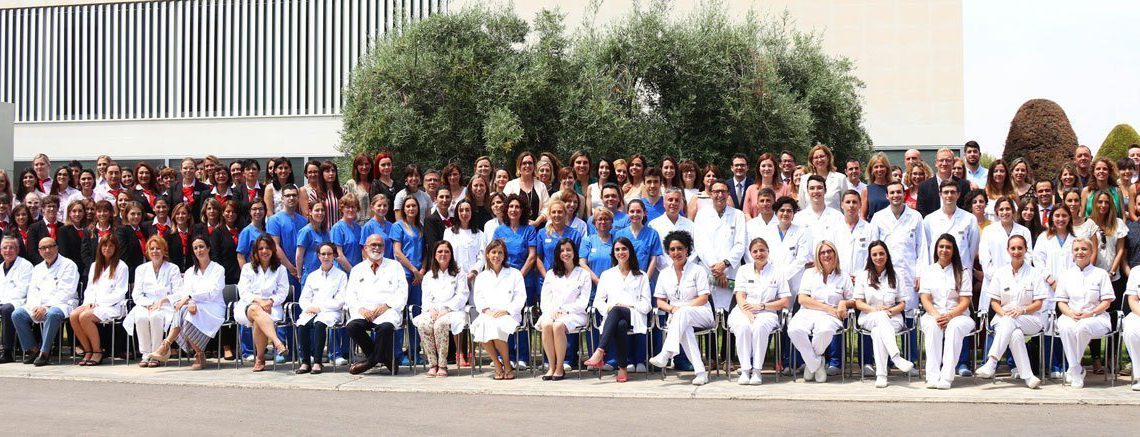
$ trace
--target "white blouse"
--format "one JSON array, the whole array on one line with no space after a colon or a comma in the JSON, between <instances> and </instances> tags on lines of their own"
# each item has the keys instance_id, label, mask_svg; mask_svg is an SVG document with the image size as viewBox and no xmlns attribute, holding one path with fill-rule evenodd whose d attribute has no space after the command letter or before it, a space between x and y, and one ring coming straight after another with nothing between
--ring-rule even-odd
<instances>
[{"instance_id":1,"label":"white blouse","mask_svg":"<svg viewBox=\"0 0 1140 437\"><path fill-rule=\"evenodd\" d=\"M987 295L988 300L998 300L1003 309L1025 309L1035 300L1044 300L1049 298L1049 287L1045 282L1046 275L1044 270L1031 266L1024 262L1020 269L1014 271L1011 264L995 268L990 280ZM1038 314L1046 307L1042 306L1034 315Z\"/></svg>"},{"instance_id":2,"label":"white blouse","mask_svg":"<svg viewBox=\"0 0 1140 437\"><path fill-rule=\"evenodd\" d=\"M544 280L541 292L541 309L544 314L552 314L559 311L570 314L585 314L589 302L592 285L592 276L584 269L577 266L565 276L557 276L552 268L548 270Z\"/></svg>"},{"instance_id":3,"label":"white blouse","mask_svg":"<svg viewBox=\"0 0 1140 437\"><path fill-rule=\"evenodd\" d=\"M665 298L672 306L688 306L691 300L703 295L709 295L711 292L709 287L710 283L709 272L702 266L689 260L683 267L679 278L673 266L669 265L660 272L653 296L657 298ZM707 301L705 306L710 305Z\"/></svg>"},{"instance_id":4,"label":"white blouse","mask_svg":"<svg viewBox=\"0 0 1140 437\"><path fill-rule=\"evenodd\" d=\"M484 233L477 230L473 231L468 229L460 229L455 233L450 227L444 230L443 239L451 244L453 251L453 256L460 272L466 273L483 271L484 265L484 250L488 242L484 237Z\"/></svg>"},{"instance_id":5,"label":"white blouse","mask_svg":"<svg viewBox=\"0 0 1140 437\"><path fill-rule=\"evenodd\" d=\"M437 273L427 272L423 275L422 288L422 311L426 312L432 309L440 309L448 312L461 311L465 308L470 293L467 280L465 270L460 269L458 275L451 275L446 270L442 270Z\"/></svg>"},{"instance_id":6,"label":"white blouse","mask_svg":"<svg viewBox=\"0 0 1140 437\"><path fill-rule=\"evenodd\" d=\"M907 300L907 294L899 291L905 289L905 279L900 275L896 275L896 286L892 288L886 272L881 273L878 278L878 287L873 287L870 282L870 274L865 270L859 272L856 276L854 287L853 299L862 300L867 304L873 307L892 307Z\"/></svg>"},{"instance_id":7,"label":"white blouse","mask_svg":"<svg viewBox=\"0 0 1140 437\"><path fill-rule=\"evenodd\" d=\"M619 267L615 266L606 270L600 275L595 296L594 306L600 309L604 317L612 307L620 304L631 307L632 316L630 322L633 332L639 334L645 333L647 329L647 321L646 316L651 309L649 278L646 274L635 275L631 273L623 275Z\"/></svg>"},{"instance_id":8,"label":"white blouse","mask_svg":"<svg viewBox=\"0 0 1140 437\"><path fill-rule=\"evenodd\" d=\"M762 267L760 272L756 271L754 263L748 263L739 270L735 282L734 293L745 293L745 298L748 303L756 305L769 303L782 298L790 297L791 295L787 280L780 268L770 261Z\"/></svg>"},{"instance_id":9,"label":"white blouse","mask_svg":"<svg viewBox=\"0 0 1140 437\"><path fill-rule=\"evenodd\" d=\"M853 293L851 281L848 276L839 269L832 271L825 279L822 273L813 268L805 271L798 294L807 295L820 302L837 309L841 301L852 299Z\"/></svg>"},{"instance_id":10,"label":"white blouse","mask_svg":"<svg viewBox=\"0 0 1140 437\"><path fill-rule=\"evenodd\" d=\"M954 273L953 264L949 264L944 268L937 262L924 266L920 275L919 286L919 294L927 294L931 295L933 305L940 313L949 311L957 306L959 297L972 297L972 283L968 269L961 272L961 282L956 285Z\"/></svg>"},{"instance_id":11,"label":"white blouse","mask_svg":"<svg viewBox=\"0 0 1140 437\"><path fill-rule=\"evenodd\" d=\"M156 273L152 263L147 262L138 266L135 272L135 283L131 295L135 305L149 306L166 297L169 305L173 305L169 301L174 300L173 294L182 287L182 275L177 266L164 260Z\"/></svg>"},{"instance_id":12,"label":"white blouse","mask_svg":"<svg viewBox=\"0 0 1140 437\"><path fill-rule=\"evenodd\" d=\"M474 302L477 310L481 313L487 310L506 310L516 322L522 322L521 314L526 302L526 294L524 280L519 270L504 265L498 273L489 268L478 274L474 282Z\"/></svg>"},{"instance_id":13,"label":"white blouse","mask_svg":"<svg viewBox=\"0 0 1140 437\"><path fill-rule=\"evenodd\" d=\"M1066 302L1073 311L1087 312L1092 310L1104 300L1116 300L1108 273L1103 269L1090 264L1083 269L1075 265L1069 269L1057 279L1056 288L1056 300L1060 302ZM1099 316L1108 317L1107 311Z\"/></svg>"},{"instance_id":14,"label":"white blouse","mask_svg":"<svg viewBox=\"0 0 1140 437\"><path fill-rule=\"evenodd\" d=\"M290 287L286 270L281 267L271 270L254 268L254 263L247 263L242 269L237 286L239 294L239 302L238 309L242 310L256 299L272 299L274 311L277 312L289 295Z\"/></svg>"}]
</instances>

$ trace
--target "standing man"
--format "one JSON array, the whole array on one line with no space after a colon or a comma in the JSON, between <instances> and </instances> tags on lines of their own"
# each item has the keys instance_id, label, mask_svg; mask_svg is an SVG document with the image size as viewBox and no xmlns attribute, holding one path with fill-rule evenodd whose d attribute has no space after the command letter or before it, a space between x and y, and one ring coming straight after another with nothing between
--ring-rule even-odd
<instances>
[{"instance_id":1,"label":"standing man","mask_svg":"<svg viewBox=\"0 0 1140 437\"><path fill-rule=\"evenodd\" d=\"M785 150L780 153L779 166L779 175L782 179L783 185L790 186L793 178L796 165L795 156L789 151Z\"/></svg>"},{"instance_id":2,"label":"standing man","mask_svg":"<svg viewBox=\"0 0 1140 437\"><path fill-rule=\"evenodd\" d=\"M287 184L282 189L282 202L284 206L281 211L271 216L266 222L266 233L270 235L277 245L277 258L286 269L289 274L289 281L293 289L286 301L291 302L295 301L301 288L300 277L301 273L300 266L295 266L291 259L296 253L298 232L308 223L307 219L297 211L299 190L294 184ZM296 351L293 343L292 326L278 328L278 336L285 339L289 351ZM280 355L274 358L280 362L284 361L286 357Z\"/></svg>"},{"instance_id":3,"label":"standing man","mask_svg":"<svg viewBox=\"0 0 1140 437\"><path fill-rule=\"evenodd\" d=\"M872 216L871 224L875 229L879 238L886 244L897 274L901 297L906 301L906 313L912 316L904 319L910 328L914 324L913 312L918 306L919 300L915 285L919 255L926 252L922 248L920 238L924 219L917 211L905 205L905 189L901 181L896 180L887 185L887 198L890 205ZM918 350L917 336L911 334L908 360L918 360ZM918 376L918 369L911 369L911 376Z\"/></svg>"},{"instance_id":4,"label":"standing man","mask_svg":"<svg viewBox=\"0 0 1140 437\"><path fill-rule=\"evenodd\" d=\"M733 207L738 210L742 208L745 193L748 187L753 184L753 177L748 174L748 162L747 157L743 154L737 154L733 156L731 163L731 169L733 176L729 182L730 193Z\"/></svg>"},{"instance_id":5,"label":"standing man","mask_svg":"<svg viewBox=\"0 0 1140 437\"><path fill-rule=\"evenodd\" d=\"M911 164L916 163L922 161L921 151L912 148L907 150L904 154L904 164L907 169Z\"/></svg>"},{"instance_id":6,"label":"standing man","mask_svg":"<svg viewBox=\"0 0 1140 437\"><path fill-rule=\"evenodd\" d=\"M1083 187L1087 186L1091 173L1092 154L1090 148L1084 145L1080 145L1075 149L1074 158L1074 164L1076 168L1079 187Z\"/></svg>"},{"instance_id":7,"label":"standing man","mask_svg":"<svg viewBox=\"0 0 1140 437\"><path fill-rule=\"evenodd\" d=\"M849 188L859 193L864 192L867 186L860 178L862 171L860 161L853 159L847 161L845 168L845 174L847 178Z\"/></svg>"},{"instance_id":8,"label":"standing man","mask_svg":"<svg viewBox=\"0 0 1140 437\"><path fill-rule=\"evenodd\" d=\"M108 200L113 205L117 205L117 195L126 189L121 184L121 167L116 163L112 162L107 166L104 174L105 180L105 184L95 188L93 193L94 201Z\"/></svg>"},{"instance_id":9,"label":"standing man","mask_svg":"<svg viewBox=\"0 0 1140 437\"><path fill-rule=\"evenodd\" d=\"M712 208L701 208L694 221L694 245L698 261L710 271L714 283L712 287L714 309L728 309L731 302L732 292L729 282L733 280L746 249L744 216L741 211L728 205L730 188L724 180L713 181L711 192L712 198Z\"/></svg>"},{"instance_id":10,"label":"standing man","mask_svg":"<svg viewBox=\"0 0 1140 437\"><path fill-rule=\"evenodd\" d=\"M948 148L943 148L938 150L935 163L936 167L935 177L929 178L920 184L918 190L916 208L924 218L940 208L940 188L942 181L952 181L957 185L959 197L970 190L969 182L952 176L954 157L953 151ZM958 208L964 208L964 200L955 196Z\"/></svg>"},{"instance_id":11,"label":"standing man","mask_svg":"<svg viewBox=\"0 0 1140 437\"><path fill-rule=\"evenodd\" d=\"M866 268L869 244L878 239L878 231L862 218L861 209L862 202L859 192L854 190L849 190L843 193L841 200L841 206L843 217L843 224L835 228L831 239L836 249L841 271L849 277L853 283L857 272L862 271ZM829 372L834 367L835 371L839 371L843 352L843 336L835 336L828 349L829 362L828 367ZM866 340L861 341L861 351L864 358L863 363L873 362L872 348L868 336ZM874 367L869 365L864 365L863 371L865 375L870 368L870 375L874 375Z\"/></svg>"},{"instance_id":12,"label":"standing man","mask_svg":"<svg viewBox=\"0 0 1140 437\"><path fill-rule=\"evenodd\" d=\"M805 229L811 243L808 253L813 254L817 246L821 241L830 239L834 233L843 223L843 214L832 208L827 207L825 202L826 182L822 175L810 175L806 181L808 197L807 207L796 214L793 223Z\"/></svg>"},{"instance_id":13,"label":"standing man","mask_svg":"<svg viewBox=\"0 0 1140 437\"><path fill-rule=\"evenodd\" d=\"M662 178L660 169L656 167L651 167L644 170L643 187L643 194L646 196L642 198L646 211L646 223L651 222L665 213L665 207L663 198L661 195ZM665 233L660 236L664 238Z\"/></svg>"},{"instance_id":14,"label":"standing man","mask_svg":"<svg viewBox=\"0 0 1140 437\"><path fill-rule=\"evenodd\" d=\"M1055 196L1054 191L1053 180L1043 179L1037 181L1034 186L1034 191L1037 199L1038 217L1043 229L1048 229L1049 218L1055 206L1054 202Z\"/></svg>"},{"instance_id":15,"label":"standing man","mask_svg":"<svg viewBox=\"0 0 1140 437\"><path fill-rule=\"evenodd\" d=\"M988 169L980 165L981 152L980 151L980 146L976 141L970 140L964 146L964 161L966 169L966 179L975 186L980 189L985 189L986 181L988 177Z\"/></svg>"},{"instance_id":16,"label":"standing man","mask_svg":"<svg viewBox=\"0 0 1140 437\"><path fill-rule=\"evenodd\" d=\"M691 235L695 235L694 223L680 212L684 209L684 191L678 187L670 187L662 197L664 205L664 213L655 219L651 220L648 225L656 231L664 244L664 237L674 231L685 231ZM663 253L658 259L659 270L666 268L670 260L667 253ZM694 252L690 257L696 257ZM646 179L648 183L648 169Z\"/></svg>"}]
</instances>

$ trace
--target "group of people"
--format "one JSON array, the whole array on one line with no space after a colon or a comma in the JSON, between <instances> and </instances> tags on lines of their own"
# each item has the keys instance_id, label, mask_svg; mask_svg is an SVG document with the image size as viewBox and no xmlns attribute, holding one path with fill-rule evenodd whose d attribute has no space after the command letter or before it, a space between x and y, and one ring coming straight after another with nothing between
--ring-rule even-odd
<instances>
[{"instance_id":1,"label":"group of people","mask_svg":"<svg viewBox=\"0 0 1140 437\"><path fill-rule=\"evenodd\" d=\"M957 376L993 377L1003 360L1031 388L1040 384L1025 342L1050 357L1042 373L1081 388L1086 374L1083 356L1091 347L1091 372L1104 371L1100 339L1116 329L1115 310L1128 314L1120 328L1130 356L1140 353L1140 275L1131 280L1130 268L1140 263L1140 199L1136 198L1140 144L1119 161L1097 159L1082 145L1054 179L1034 179L1028 162L995 160L984 169L978 143L968 142L960 158L950 149L937 150L932 171L918 150L907 151L901 169L878 152L867 163L850 159L839 173L831 148L821 144L810 149L804 166L789 152L733 156L728 170L665 156L655 166L643 155L609 161L576 151L565 166L554 154L521 152L511 168L496 168L490 157L478 157L470 173L453 163L436 172L410 162L397 171L391 154L357 155L344 178L335 162L309 161L298 181L287 158L268 160L264 174L257 160L182 159L178 169L140 164L125 168L104 155L91 170L73 162L53 170L48 156L38 155L14 184L0 171L2 362L14 362L17 338L26 364L45 365L61 329L67 329L84 353L78 365L101 365L115 321L137 342L141 368L163 366L175 347L194 354L194 369L201 369L213 344L224 359L250 359L258 372L271 360L299 360L296 373L321 373L327 360L343 361L355 375L383 365L392 372L425 359L429 377L446 377L450 362L470 367L469 340L481 345L494 367L494 379L511 379L530 364L531 334L540 336L547 380L561 380L574 364L580 335L593 345L584 366L615 371L617 382L650 367L692 369L696 386L709 382L696 334L724 326L735 339L734 350L709 343L722 357L739 362L739 384L759 385L773 331L791 345L772 361L777 371L822 383L842 368L849 317L857 317L861 370L885 388L890 366L910 374L920 349L926 350L926 386L947 390ZM979 331L988 332L985 358L976 363L971 342ZM915 334L900 348L898 335L921 331L922 349Z\"/></svg>"}]
</instances>

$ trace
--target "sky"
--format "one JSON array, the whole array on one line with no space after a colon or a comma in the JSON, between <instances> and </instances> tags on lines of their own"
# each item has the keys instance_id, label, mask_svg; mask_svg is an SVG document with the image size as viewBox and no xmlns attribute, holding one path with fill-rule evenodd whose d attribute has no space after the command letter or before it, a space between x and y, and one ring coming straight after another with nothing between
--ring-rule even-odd
<instances>
[{"instance_id":1,"label":"sky","mask_svg":"<svg viewBox=\"0 0 1140 437\"><path fill-rule=\"evenodd\" d=\"M1065 110L1080 143L1097 149L1114 125L1125 122L1140 130L1140 1L1061 0L964 0L963 19L965 137L979 141L985 153L998 154L1003 147L1010 121L1022 103L1032 98L1044 98L1055 101Z\"/></svg>"}]
</instances>

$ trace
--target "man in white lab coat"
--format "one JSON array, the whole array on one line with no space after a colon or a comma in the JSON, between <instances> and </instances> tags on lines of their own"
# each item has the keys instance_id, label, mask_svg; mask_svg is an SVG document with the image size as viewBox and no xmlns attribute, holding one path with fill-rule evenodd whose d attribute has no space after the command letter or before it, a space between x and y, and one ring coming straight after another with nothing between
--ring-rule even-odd
<instances>
[{"instance_id":1,"label":"man in white lab coat","mask_svg":"<svg viewBox=\"0 0 1140 437\"><path fill-rule=\"evenodd\" d=\"M14 310L12 314L13 323L23 350L26 355L24 364L33 364L37 367L47 365L52 345L63 322L78 303L77 289L79 281L78 269L75 263L65 257L59 256L58 246L55 240L49 237L39 240L37 248L44 261L34 267L32 271L31 282L24 305ZM33 329L34 323L43 323L42 336L37 338Z\"/></svg>"},{"instance_id":2,"label":"man in white lab coat","mask_svg":"<svg viewBox=\"0 0 1140 437\"><path fill-rule=\"evenodd\" d=\"M351 374L360 374L380 364L387 366L393 375L398 372L397 365L393 362L394 350L395 330L402 327L403 313L408 297L408 284L402 267L396 261L384 258L385 242L383 237L377 234L369 236L363 249L365 259L354 267L349 275L345 301L351 317L346 326L347 333L362 349L366 359L352 364L349 370ZM375 341L369 333L375 330Z\"/></svg>"},{"instance_id":3,"label":"man in white lab coat","mask_svg":"<svg viewBox=\"0 0 1140 437\"><path fill-rule=\"evenodd\" d=\"M711 194L713 207L700 209L694 221L694 241L698 261L710 271L713 283L712 290L714 308L727 310L731 302L731 288L730 281L733 281L746 247L745 217L741 211L728 205L729 197L728 186L722 179L712 183Z\"/></svg>"},{"instance_id":4,"label":"man in white lab coat","mask_svg":"<svg viewBox=\"0 0 1140 437\"><path fill-rule=\"evenodd\" d=\"M0 363L9 363L14 361L13 355L16 333L12 320L12 315L16 308L24 306L34 266L25 259L19 256L19 244L17 238L12 236L5 236L0 242L0 255L4 261L0 272L0 320L3 324L2 331L2 348L0 348Z\"/></svg>"},{"instance_id":5,"label":"man in white lab coat","mask_svg":"<svg viewBox=\"0 0 1140 437\"><path fill-rule=\"evenodd\" d=\"M915 283L918 255L926 252L921 245L921 238L923 219L919 213L905 204L905 187L901 181L893 181L886 186L889 206L875 213L870 222L881 240L886 244L895 268L899 283L904 284L907 315L912 315L918 304L919 300L916 292ZM917 336L911 334L908 360L915 361L918 357ZM914 318L904 318L909 327L914 325ZM917 369L911 370L917 377ZM864 360L865 364L873 360Z\"/></svg>"}]
</instances>

